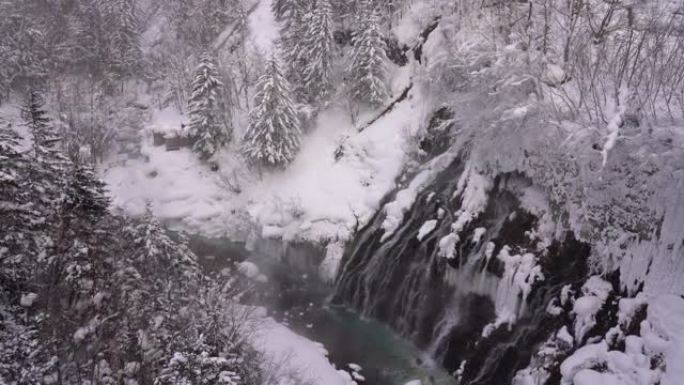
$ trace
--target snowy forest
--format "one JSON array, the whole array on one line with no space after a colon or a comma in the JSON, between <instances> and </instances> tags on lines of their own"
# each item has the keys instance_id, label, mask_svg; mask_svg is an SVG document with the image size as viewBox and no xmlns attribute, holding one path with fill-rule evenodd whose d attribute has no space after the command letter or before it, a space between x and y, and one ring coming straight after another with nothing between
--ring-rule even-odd
<instances>
[{"instance_id":1,"label":"snowy forest","mask_svg":"<svg viewBox=\"0 0 684 385\"><path fill-rule=\"evenodd\" d=\"M684 385L684 1L669 0L0 0L0 385Z\"/></svg>"}]
</instances>

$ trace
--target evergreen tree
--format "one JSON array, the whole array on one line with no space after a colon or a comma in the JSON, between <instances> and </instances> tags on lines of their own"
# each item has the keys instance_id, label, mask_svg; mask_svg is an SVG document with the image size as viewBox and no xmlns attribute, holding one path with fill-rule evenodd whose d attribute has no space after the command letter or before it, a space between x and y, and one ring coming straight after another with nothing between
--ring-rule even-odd
<instances>
[{"instance_id":1,"label":"evergreen tree","mask_svg":"<svg viewBox=\"0 0 684 385\"><path fill-rule=\"evenodd\" d=\"M388 97L387 80L387 70L385 46L379 27L380 18L377 11L367 3L362 9L359 25L360 30L355 33L351 63L348 69L348 78L350 82L350 95L353 101L377 107Z\"/></svg>"},{"instance_id":2,"label":"evergreen tree","mask_svg":"<svg viewBox=\"0 0 684 385\"><path fill-rule=\"evenodd\" d=\"M75 63L79 69L84 69L90 74L97 77L101 76L109 59L108 41L109 35L104 20L104 16L100 2L92 1L82 1L78 3L72 18L73 31L73 43L72 47L73 57Z\"/></svg>"},{"instance_id":3,"label":"evergreen tree","mask_svg":"<svg viewBox=\"0 0 684 385\"><path fill-rule=\"evenodd\" d=\"M303 94L309 102L324 100L328 95L332 87L333 65L333 58L335 46L333 35L333 24L332 9L329 0L318 0L314 9L310 20L307 24L306 36L304 41L303 64L303 77L302 82L298 84L299 94Z\"/></svg>"},{"instance_id":4,"label":"evergreen tree","mask_svg":"<svg viewBox=\"0 0 684 385\"><path fill-rule=\"evenodd\" d=\"M271 4L271 10L277 20L282 20L285 16L291 9L294 2L287 0L273 0Z\"/></svg>"},{"instance_id":5,"label":"evergreen tree","mask_svg":"<svg viewBox=\"0 0 684 385\"><path fill-rule=\"evenodd\" d=\"M186 41L189 44L204 49L210 45L225 29L231 22L243 16L242 11L242 6L238 0L171 0L169 5L172 21L180 38Z\"/></svg>"},{"instance_id":6,"label":"evergreen tree","mask_svg":"<svg viewBox=\"0 0 684 385\"><path fill-rule=\"evenodd\" d=\"M299 150L301 133L299 126L300 122L290 96L290 89L287 80L283 77L275 58L271 58L267 66L266 74L261 77L257 84L257 92L254 99L254 107L250 114L250 124L244 138L243 152L249 160L269 166L285 165L293 160Z\"/></svg>"},{"instance_id":7,"label":"evergreen tree","mask_svg":"<svg viewBox=\"0 0 684 385\"><path fill-rule=\"evenodd\" d=\"M43 82L47 79L49 65L54 65L54 57L50 57L49 49L51 43L47 30L45 20L38 14L39 10L35 1L27 0L23 1L0 1L0 98L13 89L24 89Z\"/></svg>"},{"instance_id":8,"label":"evergreen tree","mask_svg":"<svg viewBox=\"0 0 684 385\"><path fill-rule=\"evenodd\" d=\"M295 86L303 84L305 76L304 69L307 65L305 52L306 48L308 23L311 17L310 11L311 7L311 0L292 0L290 5L286 9L283 15L283 28L281 32L281 45L285 66L284 73L290 84ZM299 98L304 95L295 95ZM295 89L292 91L300 91L300 89Z\"/></svg>"},{"instance_id":9,"label":"evergreen tree","mask_svg":"<svg viewBox=\"0 0 684 385\"><path fill-rule=\"evenodd\" d=\"M22 112L25 122L31 132L33 141L32 145L38 161L42 166L64 168L66 159L56 145L61 140L53 126L44 107L45 102L42 93L34 90L30 92L26 105L23 107Z\"/></svg>"},{"instance_id":10,"label":"evergreen tree","mask_svg":"<svg viewBox=\"0 0 684 385\"><path fill-rule=\"evenodd\" d=\"M110 4L115 5L114 14L116 18L117 24L113 30L112 38L112 50L111 54L113 70L120 76L125 78L133 76L140 67L140 63L142 59L142 52L140 48L140 38L138 22L136 2L133 0L109 0Z\"/></svg>"},{"instance_id":11,"label":"evergreen tree","mask_svg":"<svg viewBox=\"0 0 684 385\"><path fill-rule=\"evenodd\" d=\"M44 136L48 134L47 130L50 120L47 116L47 112L43 108L45 104L43 94L35 90L30 92L27 102L22 111L26 119L27 124L31 130L34 136L38 134L39 138L33 138L36 139L46 139L40 135Z\"/></svg>"},{"instance_id":12,"label":"evergreen tree","mask_svg":"<svg viewBox=\"0 0 684 385\"><path fill-rule=\"evenodd\" d=\"M139 39L139 31L136 2L133 0L109 0L103 3L105 6L104 13L107 24L108 48L109 68L110 72L120 78L127 78L133 76L140 67L142 56Z\"/></svg>"},{"instance_id":13,"label":"evergreen tree","mask_svg":"<svg viewBox=\"0 0 684 385\"><path fill-rule=\"evenodd\" d=\"M54 383L73 384L87 378L98 384L177 384L179 380L194 384L253 385L265 383L257 354L246 342L245 316L225 298L233 298L244 288L231 288L231 281L220 284L202 274L195 256L183 241L174 240L149 213L141 220L118 217L108 212L103 186L90 167L72 163L69 175L51 169L57 151L38 142L39 151L22 151L18 135L6 125L0 125L0 277L0 383L25 384ZM26 122L49 130L51 121L45 119L41 103L35 102ZM186 362L174 362L173 357L188 357ZM57 183L62 178L69 183Z\"/></svg>"},{"instance_id":14,"label":"evergreen tree","mask_svg":"<svg viewBox=\"0 0 684 385\"><path fill-rule=\"evenodd\" d=\"M36 211L47 217L55 215L54 210L62 198L61 194L67 180L67 171L70 167L70 162L58 145L60 138L55 129L44 108L44 99L41 93L37 91L31 91L27 104L23 109L25 123L29 128L32 135L32 145L34 157L29 163L28 172L29 180L32 187L29 191L34 195L30 199L36 202L41 202L44 206L36 206Z\"/></svg>"},{"instance_id":15,"label":"evergreen tree","mask_svg":"<svg viewBox=\"0 0 684 385\"><path fill-rule=\"evenodd\" d=\"M0 243L7 249L0 252L0 282L13 282L30 275L31 268L27 261L31 253L37 251L33 239L22 235L31 232L31 223L38 219L32 210L24 210L30 202L32 186L26 183L29 160L21 150L19 145L20 137L12 128L4 124L0 128L0 203L0 217L2 217L2 232L0 232Z\"/></svg>"},{"instance_id":16,"label":"evergreen tree","mask_svg":"<svg viewBox=\"0 0 684 385\"><path fill-rule=\"evenodd\" d=\"M229 142L231 137L231 131L226 123L226 118L224 114L226 107L222 90L223 84L220 79L213 59L209 54L203 55L195 72L195 76L188 108L190 121L189 127L192 135L196 140L193 149L203 159L208 159Z\"/></svg>"},{"instance_id":17,"label":"evergreen tree","mask_svg":"<svg viewBox=\"0 0 684 385\"><path fill-rule=\"evenodd\" d=\"M110 202L105 192L105 184L96 175L92 167L76 162L72 165L71 179L67 187L64 208L67 212L77 212L79 218L84 219L96 220L104 215L107 211Z\"/></svg>"}]
</instances>

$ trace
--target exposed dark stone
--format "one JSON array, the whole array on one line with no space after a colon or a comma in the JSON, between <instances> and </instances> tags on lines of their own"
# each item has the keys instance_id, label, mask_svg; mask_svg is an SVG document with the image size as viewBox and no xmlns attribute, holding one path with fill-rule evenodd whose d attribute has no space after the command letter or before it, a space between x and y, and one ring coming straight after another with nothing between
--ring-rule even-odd
<instances>
[{"instance_id":1,"label":"exposed dark stone","mask_svg":"<svg viewBox=\"0 0 684 385\"><path fill-rule=\"evenodd\" d=\"M436 256L436 245L440 235L448 231L449 220L440 221L437 229L420 241L415 237L425 220L436 218L437 210L450 198L449 194L454 189L463 168L459 160L439 176L437 182L420 194L401 226L385 241L381 242L384 231L380 228L385 216L380 211L365 228L361 229L344 256L332 303L347 304L361 311L364 315L376 318L389 324L404 335L409 336L420 346L426 346L432 337L432 333L450 295L441 278L448 267L445 259ZM435 196L428 200L431 191L436 191Z\"/></svg>"},{"instance_id":2,"label":"exposed dark stone","mask_svg":"<svg viewBox=\"0 0 684 385\"><path fill-rule=\"evenodd\" d=\"M166 137L165 140L166 147L166 151L175 151L180 150L181 146L181 138L177 136L173 136L169 137Z\"/></svg>"},{"instance_id":3,"label":"exposed dark stone","mask_svg":"<svg viewBox=\"0 0 684 385\"><path fill-rule=\"evenodd\" d=\"M509 329L505 327L499 328L487 338L478 342L474 349L470 352L471 356L467 361L462 378L462 384L475 385L487 385L510 384L516 372L528 365L532 355L540 344L547 340L550 335L561 327L567 321L560 317L553 317L546 313L546 307L551 299L558 296L562 287L566 284L579 283L585 279L587 272L586 262L590 251L588 245L578 241L571 234L567 234L566 239L563 243L554 243L542 264L545 280L537 284L527 299L527 312ZM554 381L549 380L549 384L559 383L560 379L558 368L550 368Z\"/></svg>"},{"instance_id":4,"label":"exposed dark stone","mask_svg":"<svg viewBox=\"0 0 684 385\"><path fill-rule=\"evenodd\" d=\"M373 124L381 118L386 115L393 110L396 105L406 99L409 94L409 91L413 88L413 83L411 83L403 90L401 94L397 97L389 104L376 116L372 119L360 127L358 130L360 132Z\"/></svg>"},{"instance_id":5,"label":"exposed dark stone","mask_svg":"<svg viewBox=\"0 0 684 385\"><path fill-rule=\"evenodd\" d=\"M414 57L417 62L422 63L422 54L423 44L426 42L430 35L437 27L439 25L440 17L436 17L421 33L419 41L413 49L414 53Z\"/></svg>"},{"instance_id":6,"label":"exposed dark stone","mask_svg":"<svg viewBox=\"0 0 684 385\"><path fill-rule=\"evenodd\" d=\"M450 373L458 369L462 360L467 358L471 352L475 349L475 344L481 335L482 326L487 324L493 321L495 317L495 310L494 305L488 297L472 294L465 298L459 307L459 312L463 315L463 319L456 328L452 329L446 343L438 348L438 355L443 357L442 362L444 366Z\"/></svg>"},{"instance_id":7,"label":"exposed dark stone","mask_svg":"<svg viewBox=\"0 0 684 385\"><path fill-rule=\"evenodd\" d=\"M160 132L154 132L153 135L153 145L156 146L161 146L165 144L164 133Z\"/></svg>"},{"instance_id":8,"label":"exposed dark stone","mask_svg":"<svg viewBox=\"0 0 684 385\"><path fill-rule=\"evenodd\" d=\"M386 55L388 59L394 63L399 66L403 66L408 63L408 59L405 53L408 51L408 47L404 46L400 46L396 38L392 37L388 38L384 38L386 46Z\"/></svg>"},{"instance_id":9,"label":"exposed dark stone","mask_svg":"<svg viewBox=\"0 0 684 385\"><path fill-rule=\"evenodd\" d=\"M421 150L425 152L428 157L433 157L443 153L451 146L451 136L454 125L453 119L454 115L452 111L447 107L443 106L433 113L425 133L420 140L419 146Z\"/></svg>"},{"instance_id":10,"label":"exposed dark stone","mask_svg":"<svg viewBox=\"0 0 684 385\"><path fill-rule=\"evenodd\" d=\"M640 335L640 328L641 322L645 320L647 316L647 307L645 304L638 307L628 325L626 325L623 331L625 335Z\"/></svg>"},{"instance_id":11,"label":"exposed dark stone","mask_svg":"<svg viewBox=\"0 0 684 385\"><path fill-rule=\"evenodd\" d=\"M483 255L488 242L495 243L494 255L506 244L513 253L536 250L536 242L527 233L537 225L537 218L522 209L514 191L524 177L520 175L504 175L495 180L485 210L459 233L460 239L453 259L447 260L438 255L437 245L440 239L451 232L451 225L456 219L454 214L460 207L462 197L453 195L463 169L462 161L456 160L421 192L397 229L382 242L384 214L381 209L365 228L361 229L345 253L333 298L333 303L350 305L367 316L376 318L388 324L421 347L435 347L437 357L449 371L457 370L465 359L462 384L495 385L510 383L516 372L528 365L533 353L553 333L571 321L565 316L552 317L546 311L549 302L558 297L563 286L570 283L576 290L586 281L589 246L567 233L564 241L553 243L539 259L545 279L535 284L526 302L526 309L513 326L503 325L485 338L481 338L482 328L494 319L494 305L490 298L468 292L468 286L473 282L464 282L462 294L456 294L460 282L447 283L445 277L449 269L461 269L474 258L481 263L472 274L486 274L490 277L503 275L503 268L494 256L487 262ZM442 330L447 311L455 306L461 311L453 329ZM437 227L420 241L416 236L421 226L432 219L438 219ZM450 119L450 110L440 108L433 116L430 125ZM473 233L479 226L487 229L479 242L473 242ZM560 380L558 367L551 367L551 377ZM394 191L384 201L394 199ZM443 216L437 217L441 208Z\"/></svg>"}]
</instances>

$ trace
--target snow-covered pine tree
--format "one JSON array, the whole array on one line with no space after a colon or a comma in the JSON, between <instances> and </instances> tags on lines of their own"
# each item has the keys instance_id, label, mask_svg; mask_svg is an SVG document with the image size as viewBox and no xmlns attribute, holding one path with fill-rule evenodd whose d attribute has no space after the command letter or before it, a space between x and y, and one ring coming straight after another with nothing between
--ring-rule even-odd
<instances>
[{"instance_id":1,"label":"snow-covered pine tree","mask_svg":"<svg viewBox=\"0 0 684 385\"><path fill-rule=\"evenodd\" d=\"M283 20L285 16L292 10L292 6L295 2L288 0L273 0L271 4L271 10L277 20Z\"/></svg>"},{"instance_id":2,"label":"snow-covered pine tree","mask_svg":"<svg viewBox=\"0 0 684 385\"><path fill-rule=\"evenodd\" d=\"M0 123L0 203L0 217L2 217L2 232L0 232L0 241L5 249L0 260L0 282L11 282L30 275L31 268L30 264L26 262L22 251L34 251L30 237L24 237L24 233L28 233L31 221L36 219L31 210L26 210L22 207L28 207L30 200L30 186L24 182L28 174L27 169L30 162L26 153L21 151L19 135L7 124Z\"/></svg>"},{"instance_id":3,"label":"snow-covered pine tree","mask_svg":"<svg viewBox=\"0 0 684 385\"><path fill-rule=\"evenodd\" d=\"M358 26L359 30L355 34L351 62L348 68L347 75L350 82L350 96L355 103L366 104L375 107L379 106L387 98L389 93L387 85L387 60L385 50L385 46L380 29L380 15L370 2L363 4Z\"/></svg>"},{"instance_id":4,"label":"snow-covered pine tree","mask_svg":"<svg viewBox=\"0 0 684 385\"><path fill-rule=\"evenodd\" d=\"M284 12L283 17L283 25L280 42L285 66L284 71L285 76L292 86L296 86L304 83L304 69L306 65L305 59L307 28L311 15L311 0L292 0ZM295 95L299 97L303 95ZM297 89L292 90L297 92Z\"/></svg>"},{"instance_id":5,"label":"snow-covered pine tree","mask_svg":"<svg viewBox=\"0 0 684 385\"><path fill-rule=\"evenodd\" d=\"M332 8L329 0L317 0L310 19L306 26L306 33L302 55L304 65L302 82L298 83L296 93L303 96L308 102L324 101L329 94L332 87L333 67L333 58L335 46L333 35L333 19Z\"/></svg>"},{"instance_id":6,"label":"snow-covered pine tree","mask_svg":"<svg viewBox=\"0 0 684 385\"><path fill-rule=\"evenodd\" d=\"M195 72L195 76L192 87L192 93L188 103L188 109L190 134L196 139L193 149L204 161L216 153L218 149L226 145L231 139L232 131L225 113L227 109L222 90L223 84L217 71L216 64L212 56L205 53L201 58Z\"/></svg>"},{"instance_id":7,"label":"snow-covered pine tree","mask_svg":"<svg viewBox=\"0 0 684 385\"><path fill-rule=\"evenodd\" d=\"M54 66L54 57L50 56L50 46L53 42L46 33L47 27L43 18L38 14L34 2L27 1L6 1L0 2L0 37L0 93L9 96L9 92L13 89L24 89L44 82L47 78L50 65Z\"/></svg>"},{"instance_id":8,"label":"snow-covered pine tree","mask_svg":"<svg viewBox=\"0 0 684 385\"><path fill-rule=\"evenodd\" d=\"M32 135L34 152L38 162L48 167L56 167L63 170L66 164L66 159L59 149L55 145L60 139L51 123L51 121L44 108L45 101L41 92L35 90L30 92L26 105L22 109L22 113L24 117L25 123L28 127Z\"/></svg>"},{"instance_id":9,"label":"snow-covered pine tree","mask_svg":"<svg viewBox=\"0 0 684 385\"><path fill-rule=\"evenodd\" d=\"M165 0L164 5L169 10L170 22L174 27L178 38L183 41L193 49L202 49L210 45L232 22L245 17L241 0Z\"/></svg>"},{"instance_id":10,"label":"snow-covered pine tree","mask_svg":"<svg viewBox=\"0 0 684 385\"><path fill-rule=\"evenodd\" d=\"M71 173L71 180L67 186L66 197L64 208L71 212L75 211L79 213L79 218L87 218L94 220L102 216L106 213L110 203L105 191L105 184L96 175L92 167L80 163L74 162Z\"/></svg>"},{"instance_id":11,"label":"snow-covered pine tree","mask_svg":"<svg viewBox=\"0 0 684 385\"><path fill-rule=\"evenodd\" d=\"M42 93L38 91L32 90L29 94L27 102L22 111L25 117L27 125L28 125L34 135L48 134L46 132L50 120L47 116L47 112L43 108L45 103Z\"/></svg>"},{"instance_id":12,"label":"snow-covered pine tree","mask_svg":"<svg viewBox=\"0 0 684 385\"><path fill-rule=\"evenodd\" d=\"M66 172L69 167L69 161L57 145L60 139L44 108L44 99L42 93L38 91L31 91L27 103L22 112L25 122L31 133L34 158L29 165L29 173L30 177L37 188L32 191L41 196L34 199L46 203L50 202L55 203L64 185ZM46 210L51 209L46 206Z\"/></svg>"},{"instance_id":13,"label":"snow-covered pine tree","mask_svg":"<svg viewBox=\"0 0 684 385\"><path fill-rule=\"evenodd\" d=\"M267 66L266 72L259 80L257 84L257 92L254 98L254 107L250 114L250 124L243 140L243 152L246 157L253 162L269 166L281 166L291 162L295 157L299 149L301 135L299 118L292 102L289 84L282 74L276 59L272 57Z\"/></svg>"},{"instance_id":14,"label":"snow-covered pine tree","mask_svg":"<svg viewBox=\"0 0 684 385\"><path fill-rule=\"evenodd\" d=\"M120 78L127 78L133 76L141 64L142 56L139 39L139 32L136 1L132 0L109 0L103 3L105 6L105 18L108 22L109 42L108 52L109 58L110 72Z\"/></svg>"}]
</instances>

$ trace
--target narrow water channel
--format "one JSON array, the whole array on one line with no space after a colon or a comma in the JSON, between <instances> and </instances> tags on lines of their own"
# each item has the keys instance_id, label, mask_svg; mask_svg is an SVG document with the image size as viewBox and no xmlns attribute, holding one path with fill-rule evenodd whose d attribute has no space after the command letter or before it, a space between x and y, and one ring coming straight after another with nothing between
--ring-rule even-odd
<instances>
[{"instance_id":1,"label":"narrow water channel","mask_svg":"<svg viewBox=\"0 0 684 385\"><path fill-rule=\"evenodd\" d=\"M410 380L421 380L423 385L444 385L455 384L454 380L425 354L403 339L382 323L362 318L356 313L342 307L330 306L327 302L332 286L322 283L313 269L300 263L298 267L265 253L249 253L239 244L225 240L193 238L190 246L198 255L205 268L217 271L239 261L248 260L258 266L261 272L269 279L266 283L257 283L254 304L266 307L273 318L289 327L296 332L312 340L322 343L328 352L330 361L341 369L349 369L349 364L356 364L362 367L360 374L365 378L364 385L403 385Z\"/></svg>"}]
</instances>

